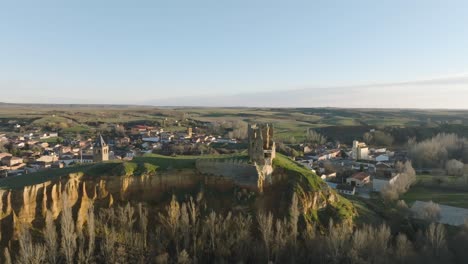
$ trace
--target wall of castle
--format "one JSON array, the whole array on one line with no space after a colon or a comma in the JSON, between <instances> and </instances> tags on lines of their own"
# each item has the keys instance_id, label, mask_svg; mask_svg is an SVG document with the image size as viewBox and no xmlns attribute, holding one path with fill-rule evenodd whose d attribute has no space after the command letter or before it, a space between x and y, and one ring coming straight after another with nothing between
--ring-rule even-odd
<instances>
[{"instance_id":1,"label":"wall of castle","mask_svg":"<svg viewBox=\"0 0 468 264\"><path fill-rule=\"evenodd\" d=\"M248 186L257 188L258 184L259 174L255 165L248 163L244 161L234 160L221 161L214 159L213 160L207 159L197 160L196 165L197 170L201 173L207 175L219 176L227 178L232 180L236 183L240 185Z\"/></svg>"}]
</instances>

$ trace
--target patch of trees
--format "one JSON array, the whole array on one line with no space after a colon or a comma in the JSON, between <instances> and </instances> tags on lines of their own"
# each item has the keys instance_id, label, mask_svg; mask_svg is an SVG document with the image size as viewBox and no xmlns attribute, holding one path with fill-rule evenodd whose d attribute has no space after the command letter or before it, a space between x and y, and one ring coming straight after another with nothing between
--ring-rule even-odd
<instances>
[{"instance_id":1,"label":"patch of trees","mask_svg":"<svg viewBox=\"0 0 468 264\"><path fill-rule=\"evenodd\" d=\"M158 166L148 163L123 162L116 166L113 170L113 174L117 176L123 176L142 175L148 175L156 173Z\"/></svg>"},{"instance_id":2,"label":"patch of trees","mask_svg":"<svg viewBox=\"0 0 468 264\"><path fill-rule=\"evenodd\" d=\"M365 225L355 229L347 224L330 222L328 228L319 230L312 224L305 224L296 198L294 196L287 217L279 218L267 212L261 212L255 215L239 213L220 214L206 209L201 194L195 199L189 198L182 202L173 199L162 212L152 214L143 204L121 206L101 210L96 214L92 206L85 212L87 221L83 226L78 226L74 219L66 194L63 194L63 209L57 221L54 221L50 211L46 211L45 224L42 229L33 229L24 225L20 228L17 242L8 244L0 254L2 263L187 263L464 263L468 238L468 222L453 240L449 238L443 225L433 224L421 229L413 238L401 233L393 233L388 226L384 224L377 226Z\"/></svg>"},{"instance_id":3,"label":"patch of trees","mask_svg":"<svg viewBox=\"0 0 468 264\"><path fill-rule=\"evenodd\" d=\"M327 138L321 134L315 131L316 130L309 129L307 132L304 143L308 143L318 145L322 145L326 143L327 142Z\"/></svg>"},{"instance_id":4,"label":"patch of trees","mask_svg":"<svg viewBox=\"0 0 468 264\"><path fill-rule=\"evenodd\" d=\"M379 146L391 147L394 141L394 140L393 136L389 134L382 131L376 131L372 132L368 132L364 133L363 138L366 143L370 145Z\"/></svg>"},{"instance_id":5,"label":"patch of trees","mask_svg":"<svg viewBox=\"0 0 468 264\"><path fill-rule=\"evenodd\" d=\"M417 143L413 140L409 142L409 155L412 160L414 165L418 168L441 168L452 174L461 174L461 163L468 163L468 139L460 137L455 134L439 134L432 138Z\"/></svg>"},{"instance_id":6,"label":"patch of trees","mask_svg":"<svg viewBox=\"0 0 468 264\"><path fill-rule=\"evenodd\" d=\"M245 139L248 137L248 123L244 121L240 120L236 120L234 121L214 122L210 124L211 125L207 127L207 133L215 135L223 135L228 138Z\"/></svg>"},{"instance_id":7,"label":"patch of trees","mask_svg":"<svg viewBox=\"0 0 468 264\"><path fill-rule=\"evenodd\" d=\"M153 153L157 154L168 155L195 155L214 154L218 154L218 153L215 148L203 143L189 144L180 143L180 144L171 143L169 144L164 144L162 148L163 149L157 149L153 150ZM234 149L231 153L236 152Z\"/></svg>"}]
</instances>

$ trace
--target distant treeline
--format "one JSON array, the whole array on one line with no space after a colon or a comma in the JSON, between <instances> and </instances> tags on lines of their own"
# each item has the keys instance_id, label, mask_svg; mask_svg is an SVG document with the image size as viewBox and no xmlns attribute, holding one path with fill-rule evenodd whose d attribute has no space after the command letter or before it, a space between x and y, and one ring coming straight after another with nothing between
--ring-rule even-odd
<instances>
[{"instance_id":1,"label":"distant treeline","mask_svg":"<svg viewBox=\"0 0 468 264\"><path fill-rule=\"evenodd\" d=\"M468 137L468 126L460 124L442 124L444 125L430 126L408 126L404 127L396 126L390 126L381 128L377 128L378 130L392 137L391 142L395 145L405 145L409 139L413 139L420 141L431 138L441 133L452 133L462 137ZM330 126L316 129L314 130L325 136L330 140L339 141L346 144L350 144L354 140L359 139L364 140L364 134L372 129L376 129L376 128L375 126ZM388 143L388 140L384 141Z\"/></svg>"}]
</instances>

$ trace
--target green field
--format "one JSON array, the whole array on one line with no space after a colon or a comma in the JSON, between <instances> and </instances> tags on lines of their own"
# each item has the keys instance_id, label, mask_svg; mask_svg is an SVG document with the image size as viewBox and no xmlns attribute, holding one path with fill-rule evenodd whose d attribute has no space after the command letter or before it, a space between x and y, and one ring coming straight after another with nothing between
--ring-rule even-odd
<instances>
[{"instance_id":1,"label":"green field","mask_svg":"<svg viewBox=\"0 0 468 264\"><path fill-rule=\"evenodd\" d=\"M415 200L424 201L431 201L445 205L453 206L458 207L468 208L468 191L457 191L453 190L432 188L421 186L415 186L410 189L410 191L403 195L402 199L405 200L408 204L412 204Z\"/></svg>"}]
</instances>

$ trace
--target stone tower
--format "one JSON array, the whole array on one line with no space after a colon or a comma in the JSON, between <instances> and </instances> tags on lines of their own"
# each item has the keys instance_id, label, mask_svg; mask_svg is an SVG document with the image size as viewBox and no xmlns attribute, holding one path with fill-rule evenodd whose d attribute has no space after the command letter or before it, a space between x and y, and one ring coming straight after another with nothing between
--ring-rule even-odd
<instances>
[{"instance_id":1,"label":"stone tower","mask_svg":"<svg viewBox=\"0 0 468 264\"><path fill-rule=\"evenodd\" d=\"M248 150L250 161L262 166L265 165L272 165L272 162L276 155L276 150L275 143L273 140L273 127L269 124L252 124L254 125L249 125L248 130L249 146Z\"/></svg>"},{"instance_id":2,"label":"stone tower","mask_svg":"<svg viewBox=\"0 0 468 264\"><path fill-rule=\"evenodd\" d=\"M108 146L101 135L99 135L95 142L93 146L93 161L96 162L100 162L109 160L109 148Z\"/></svg>"},{"instance_id":3,"label":"stone tower","mask_svg":"<svg viewBox=\"0 0 468 264\"><path fill-rule=\"evenodd\" d=\"M187 130L187 138L192 138L193 134L193 131L192 127L188 127Z\"/></svg>"}]
</instances>

